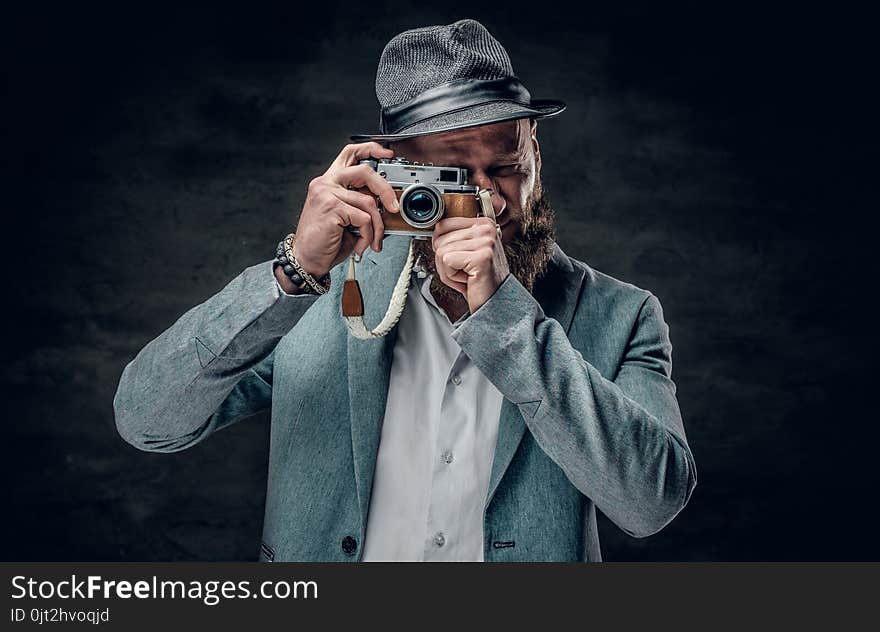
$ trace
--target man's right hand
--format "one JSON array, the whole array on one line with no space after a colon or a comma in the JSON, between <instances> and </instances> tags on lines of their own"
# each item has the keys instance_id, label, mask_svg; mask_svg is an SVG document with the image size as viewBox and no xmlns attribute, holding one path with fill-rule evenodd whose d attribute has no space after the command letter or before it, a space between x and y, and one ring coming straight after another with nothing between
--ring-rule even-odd
<instances>
[{"instance_id":1,"label":"man's right hand","mask_svg":"<svg viewBox=\"0 0 880 632\"><path fill-rule=\"evenodd\" d=\"M358 161L370 158L393 158L394 152L374 142L346 145L324 174L311 181L296 231L293 253L304 270L317 278L348 257L353 250L361 256L368 246L377 252L381 251L384 234L384 225L378 210L376 198L380 198L386 211L399 212L399 205L394 191L388 182L367 165L359 165ZM357 227L361 235L356 235L345 229L350 225ZM372 195L353 190L365 187L370 191Z\"/></svg>"}]
</instances>

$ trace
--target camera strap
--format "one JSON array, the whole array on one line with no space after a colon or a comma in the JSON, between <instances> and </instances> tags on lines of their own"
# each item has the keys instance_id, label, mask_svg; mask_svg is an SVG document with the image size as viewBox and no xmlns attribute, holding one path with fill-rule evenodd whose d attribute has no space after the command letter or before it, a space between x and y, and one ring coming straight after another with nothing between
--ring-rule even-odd
<instances>
[{"instance_id":1,"label":"camera strap","mask_svg":"<svg viewBox=\"0 0 880 632\"><path fill-rule=\"evenodd\" d=\"M414 262L413 249L413 239L411 239L406 261L393 290L388 309L379 324L371 330L367 329L363 319L364 311L363 297L356 276L356 264L362 258L353 251L349 259L347 278L344 282L341 303L343 319L351 335L356 338L364 340L382 337L388 334L397 323L405 307ZM490 190L482 189L476 194L482 215L490 218L495 221L494 209L492 205ZM496 226L500 239L500 227Z\"/></svg>"}]
</instances>

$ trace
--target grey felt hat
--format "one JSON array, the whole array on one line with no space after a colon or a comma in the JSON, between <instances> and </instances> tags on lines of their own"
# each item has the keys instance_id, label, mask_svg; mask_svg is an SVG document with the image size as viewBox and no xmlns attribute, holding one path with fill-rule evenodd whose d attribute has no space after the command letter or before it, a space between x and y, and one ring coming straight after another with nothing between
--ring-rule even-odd
<instances>
[{"instance_id":1,"label":"grey felt hat","mask_svg":"<svg viewBox=\"0 0 880 632\"><path fill-rule=\"evenodd\" d=\"M362 134L350 136L353 142L396 140L521 118L545 118L562 112L566 106L561 100L532 99L528 91L515 76L509 56L503 46L477 20L465 19L449 25L432 26L406 31L394 37L383 50L376 76L376 92L380 107L380 132L376 134Z\"/></svg>"}]
</instances>

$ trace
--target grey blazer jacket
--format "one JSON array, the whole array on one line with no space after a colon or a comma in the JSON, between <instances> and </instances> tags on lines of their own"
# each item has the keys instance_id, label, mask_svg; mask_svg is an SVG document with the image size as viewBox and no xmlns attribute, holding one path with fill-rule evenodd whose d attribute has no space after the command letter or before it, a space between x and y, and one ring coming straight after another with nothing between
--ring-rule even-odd
<instances>
[{"instance_id":1,"label":"grey blazer jacket","mask_svg":"<svg viewBox=\"0 0 880 632\"><path fill-rule=\"evenodd\" d=\"M485 506L484 537L485 561L601 561L595 508L632 536L643 537L659 531L686 505L697 480L671 378L671 345L659 302L651 293L609 277L568 256L556 245L551 264L531 295L511 274L484 305L467 317L452 335L463 350L504 395L498 437ZM332 270L332 290L322 297L278 297L270 261L245 269L220 292L183 315L176 323L149 344L125 367L114 401L117 429L125 440L143 451L174 452L189 448L223 427L267 409L272 409L268 484L260 559L264 561L355 561L360 559L388 385L395 331L380 340L360 341L349 336L340 317L340 297L346 264ZM406 256L408 239L388 236L381 253L367 252L358 272L370 326L381 318Z\"/></svg>"}]
</instances>

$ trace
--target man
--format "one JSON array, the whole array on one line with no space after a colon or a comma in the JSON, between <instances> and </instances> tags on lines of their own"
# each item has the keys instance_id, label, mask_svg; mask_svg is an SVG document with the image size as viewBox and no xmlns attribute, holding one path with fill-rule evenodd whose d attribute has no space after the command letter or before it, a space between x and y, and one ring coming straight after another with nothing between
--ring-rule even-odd
<instances>
[{"instance_id":1,"label":"man","mask_svg":"<svg viewBox=\"0 0 880 632\"><path fill-rule=\"evenodd\" d=\"M139 449L160 452L184 450L231 423L271 407L272 414L269 472L261 560L355 560L600 561L596 507L630 535L643 538L663 528L686 505L697 479L671 380L671 346L658 299L648 292L610 278L565 255L553 240L553 213L542 192L536 120L562 112L562 102L533 100L515 77L506 51L479 22L464 21L405 32L392 39L382 54L376 84L382 110L380 134L354 137L362 143L345 147L326 172L311 182L295 235L272 261L246 269L218 294L183 315L170 329L146 346L125 369L114 402L119 433ZM387 336L364 340L349 335L339 310L349 254L364 255L357 269L368 326L379 321L408 254L409 238L385 235L377 198L387 214L400 211L394 190L377 172L359 160L393 158L467 168L470 183L490 191L495 218L446 217L436 224L431 240L414 242L425 269L412 273L403 315Z\"/></svg>"}]
</instances>

